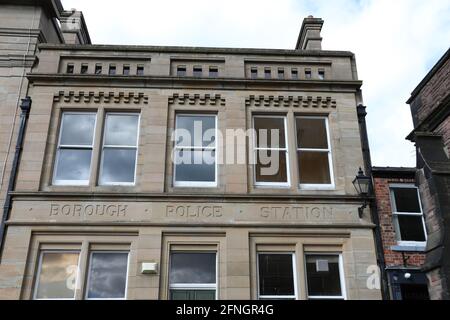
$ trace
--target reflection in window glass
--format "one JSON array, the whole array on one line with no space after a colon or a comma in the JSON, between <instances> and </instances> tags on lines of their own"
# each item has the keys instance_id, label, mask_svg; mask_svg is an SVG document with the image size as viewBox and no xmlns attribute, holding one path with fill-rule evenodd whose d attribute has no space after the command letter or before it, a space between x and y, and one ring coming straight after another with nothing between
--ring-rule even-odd
<instances>
[{"instance_id":1,"label":"reflection in window glass","mask_svg":"<svg viewBox=\"0 0 450 320\"><path fill-rule=\"evenodd\" d=\"M293 254L258 254L259 294L260 299L296 299L295 292L293 258Z\"/></svg>"},{"instance_id":2,"label":"reflection in window glass","mask_svg":"<svg viewBox=\"0 0 450 320\"><path fill-rule=\"evenodd\" d=\"M137 151L138 136L139 118L139 114L107 114L106 118L102 159L100 183L105 185L120 184L134 184L135 180L135 174Z\"/></svg>"},{"instance_id":3,"label":"reflection in window glass","mask_svg":"<svg viewBox=\"0 0 450 320\"><path fill-rule=\"evenodd\" d=\"M192 115L177 115L176 120L174 158L174 184L181 187L196 186L212 187L217 185L216 176L216 115Z\"/></svg>"},{"instance_id":4,"label":"reflection in window glass","mask_svg":"<svg viewBox=\"0 0 450 320\"><path fill-rule=\"evenodd\" d=\"M306 262L307 282L308 290L308 298L337 299L344 299L342 290L339 260L339 255L306 255Z\"/></svg>"},{"instance_id":5,"label":"reflection in window glass","mask_svg":"<svg viewBox=\"0 0 450 320\"><path fill-rule=\"evenodd\" d=\"M194 253L173 252L170 256L170 269L169 274L170 300L214 300L216 297L217 276L216 275L216 253L205 252L203 253Z\"/></svg>"},{"instance_id":6,"label":"reflection in window glass","mask_svg":"<svg viewBox=\"0 0 450 320\"><path fill-rule=\"evenodd\" d=\"M89 181L91 161L93 145L96 117L96 113L63 113L61 124L59 141L57 150L54 173L54 184L59 185L87 185Z\"/></svg>"},{"instance_id":7,"label":"reflection in window glass","mask_svg":"<svg viewBox=\"0 0 450 320\"><path fill-rule=\"evenodd\" d=\"M122 299L126 297L127 270L128 266L128 253L120 252L92 252L89 267L89 273L87 293L87 299Z\"/></svg>"},{"instance_id":8,"label":"reflection in window glass","mask_svg":"<svg viewBox=\"0 0 450 320\"><path fill-rule=\"evenodd\" d=\"M256 161L255 168L255 180L257 186L286 186L289 184L288 173L287 140L286 133L285 120L284 116L259 116L254 116L253 121L256 138L255 145L255 157Z\"/></svg>"},{"instance_id":9,"label":"reflection in window glass","mask_svg":"<svg viewBox=\"0 0 450 320\"><path fill-rule=\"evenodd\" d=\"M76 284L78 273L78 269L79 253L75 252L42 252L40 259L40 265L35 287L35 299L74 299L75 295Z\"/></svg>"},{"instance_id":10,"label":"reflection in window glass","mask_svg":"<svg viewBox=\"0 0 450 320\"><path fill-rule=\"evenodd\" d=\"M420 242L424 244L427 240L424 220L422 212L418 190L415 186L410 186L406 185L403 187L391 187L391 203L394 220L394 224L396 231L397 240L405 242Z\"/></svg>"},{"instance_id":11,"label":"reflection in window glass","mask_svg":"<svg viewBox=\"0 0 450 320\"><path fill-rule=\"evenodd\" d=\"M313 117L296 117L297 143L297 147L299 174L300 184L304 186L309 185L313 186L332 185L331 164L331 151L327 127L327 118Z\"/></svg>"}]
</instances>

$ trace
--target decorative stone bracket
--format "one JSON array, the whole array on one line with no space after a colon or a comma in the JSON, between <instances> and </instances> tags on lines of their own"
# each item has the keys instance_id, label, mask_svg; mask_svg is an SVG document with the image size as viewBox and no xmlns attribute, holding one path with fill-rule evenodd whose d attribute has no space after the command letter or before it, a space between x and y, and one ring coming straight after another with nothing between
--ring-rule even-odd
<instances>
[{"instance_id":1,"label":"decorative stone bracket","mask_svg":"<svg viewBox=\"0 0 450 320\"><path fill-rule=\"evenodd\" d=\"M201 95L199 94L174 94L171 96L169 96L169 104L190 105L218 105L225 106L226 100L219 94L212 95L208 94Z\"/></svg>"},{"instance_id":2,"label":"decorative stone bracket","mask_svg":"<svg viewBox=\"0 0 450 320\"><path fill-rule=\"evenodd\" d=\"M77 92L71 91L67 92L65 91L61 91L54 95L54 102L77 103L92 103L90 102L99 103L117 103L127 104L131 103L138 104L142 103L144 104L148 104L148 96L144 95L144 93L140 93L128 92L129 93L121 92L116 93L114 92L87 92L81 91Z\"/></svg>"},{"instance_id":3,"label":"decorative stone bracket","mask_svg":"<svg viewBox=\"0 0 450 320\"><path fill-rule=\"evenodd\" d=\"M330 97L326 97L298 96L297 97L291 96L258 96L250 95L245 102L248 107L254 106L259 107L263 106L266 107L281 107L279 106L288 107L292 107L299 108L297 107L310 108L336 108L336 100Z\"/></svg>"}]
</instances>

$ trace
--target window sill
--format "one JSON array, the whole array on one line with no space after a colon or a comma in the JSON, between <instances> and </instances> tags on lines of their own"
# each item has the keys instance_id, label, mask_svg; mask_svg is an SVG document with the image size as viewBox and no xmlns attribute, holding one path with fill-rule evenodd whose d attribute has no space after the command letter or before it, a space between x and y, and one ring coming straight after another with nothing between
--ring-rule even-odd
<instances>
[{"instance_id":1,"label":"window sill","mask_svg":"<svg viewBox=\"0 0 450 320\"><path fill-rule=\"evenodd\" d=\"M426 243L419 242L415 243L403 243L399 242L398 245L394 246L391 246L391 250L393 251L400 252L425 252L426 250Z\"/></svg>"}]
</instances>

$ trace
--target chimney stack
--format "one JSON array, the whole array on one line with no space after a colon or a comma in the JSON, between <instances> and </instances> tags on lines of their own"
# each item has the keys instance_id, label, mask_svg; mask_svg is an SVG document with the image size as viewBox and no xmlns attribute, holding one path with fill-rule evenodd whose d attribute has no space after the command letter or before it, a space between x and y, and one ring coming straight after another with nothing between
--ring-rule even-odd
<instances>
[{"instance_id":1,"label":"chimney stack","mask_svg":"<svg viewBox=\"0 0 450 320\"><path fill-rule=\"evenodd\" d=\"M303 21L296 47L296 50L322 50L322 41L321 32L324 21L320 18L315 18L311 15L306 18Z\"/></svg>"},{"instance_id":2,"label":"chimney stack","mask_svg":"<svg viewBox=\"0 0 450 320\"><path fill-rule=\"evenodd\" d=\"M69 11L63 11L60 18L61 28L62 33L66 44L91 44L91 40L88 31L87 26L85 22L84 17L81 11L76 11L76 9L72 9Z\"/></svg>"}]
</instances>

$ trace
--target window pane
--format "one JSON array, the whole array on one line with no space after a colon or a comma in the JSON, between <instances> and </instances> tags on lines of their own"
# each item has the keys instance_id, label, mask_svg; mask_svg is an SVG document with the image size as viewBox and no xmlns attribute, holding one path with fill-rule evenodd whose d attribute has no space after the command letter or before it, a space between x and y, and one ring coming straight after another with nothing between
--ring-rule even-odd
<instances>
[{"instance_id":1,"label":"window pane","mask_svg":"<svg viewBox=\"0 0 450 320\"><path fill-rule=\"evenodd\" d=\"M197 150L199 151L185 150L176 150L176 163L175 180L179 182L215 182L216 178L215 151L205 151Z\"/></svg>"},{"instance_id":2,"label":"window pane","mask_svg":"<svg viewBox=\"0 0 450 320\"><path fill-rule=\"evenodd\" d=\"M187 116L181 115L176 117L176 130L181 130L176 132L177 142L177 146L193 146L197 147L206 146L212 147L215 146L215 134L216 120L215 116L196 116L192 115Z\"/></svg>"},{"instance_id":3,"label":"window pane","mask_svg":"<svg viewBox=\"0 0 450 320\"><path fill-rule=\"evenodd\" d=\"M66 112L63 116L63 119L61 127L61 134L60 145L68 145L87 146L91 146L93 143L93 138L95 125L96 115L94 114L68 114Z\"/></svg>"},{"instance_id":4,"label":"window pane","mask_svg":"<svg viewBox=\"0 0 450 320\"><path fill-rule=\"evenodd\" d=\"M64 180L69 181L88 181L90 174L90 169L92 150L82 149L60 149L58 152L58 158L56 167L55 180L58 181Z\"/></svg>"},{"instance_id":5,"label":"window pane","mask_svg":"<svg viewBox=\"0 0 450 320\"><path fill-rule=\"evenodd\" d=\"M170 259L170 284L216 284L216 253L172 253Z\"/></svg>"},{"instance_id":6,"label":"window pane","mask_svg":"<svg viewBox=\"0 0 450 320\"><path fill-rule=\"evenodd\" d=\"M286 156L286 152L284 151L258 150L256 158L257 158L256 169L256 182L279 183L288 183L287 171Z\"/></svg>"},{"instance_id":7,"label":"window pane","mask_svg":"<svg viewBox=\"0 0 450 320\"><path fill-rule=\"evenodd\" d=\"M340 279L339 262L339 256L315 255L307 255L306 258L307 275L308 295L311 296L341 296L342 294Z\"/></svg>"},{"instance_id":8,"label":"window pane","mask_svg":"<svg viewBox=\"0 0 450 320\"><path fill-rule=\"evenodd\" d=\"M285 124L284 118L265 117L261 117L257 116L259 117L254 117L254 128L256 132L256 139L257 147L268 148L286 148L285 128L284 124ZM272 135L274 135L275 140L272 142ZM260 131L264 129L266 131Z\"/></svg>"},{"instance_id":9,"label":"window pane","mask_svg":"<svg viewBox=\"0 0 450 320\"><path fill-rule=\"evenodd\" d=\"M426 241L426 239L423 222L423 216L397 215L398 222L399 224L401 237L401 241L413 241L422 242Z\"/></svg>"},{"instance_id":10,"label":"window pane","mask_svg":"<svg viewBox=\"0 0 450 320\"><path fill-rule=\"evenodd\" d=\"M103 152L103 158L101 176L101 183L133 183L135 179L136 155L136 149L105 148Z\"/></svg>"},{"instance_id":11,"label":"window pane","mask_svg":"<svg viewBox=\"0 0 450 320\"><path fill-rule=\"evenodd\" d=\"M133 146L137 146L137 139L138 123L139 119L138 115L107 115L106 119L105 136L105 145L114 145Z\"/></svg>"},{"instance_id":12,"label":"window pane","mask_svg":"<svg viewBox=\"0 0 450 320\"><path fill-rule=\"evenodd\" d=\"M263 296L278 296L280 295L291 296L295 295L293 271L292 259L292 255L288 254L259 254L259 287L260 291L259 294Z\"/></svg>"},{"instance_id":13,"label":"window pane","mask_svg":"<svg viewBox=\"0 0 450 320\"><path fill-rule=\"evenodd\" d=\"M92 299L102 299L125 298L126 294L126 287L128 260L128 253L92 253L89 268L88 292L87 297Z\"/></svg>"},{"instance_id":14,"label":"window pane","mask_svg":"<svg viewBox=\"0 0 450 320\"><path fill-rule=\"evenodd\" d=\"M394 194L396 207L398 212L421 213L417 189L415 188L394 188L393 190Z\"/></svg>"},{"instance_id":15,"label":"window pane","mask_svg":"<svg viewBox=\"0 0 450 320\"><path fill-rule=\"evenodd\" d=\"M298 154L300 182L302 184L331 184L331 180L329 167L329 163L328 152L313 152L299 151Z\"/></svg>"},{"instance_id":16,"label":"window pane","mask_svg":"<svg viewBox=\"0 0 450 320\"><path fill-rule=\"evenodd\" d=\"M38 276L37 288L35 297L38 299L73 299L75 294L78 266L79 253L54 253L46 253L42 254L40 272Z\"/></svg>"},{"instance_id":17,"label":"window pane","mask_svg":"<svg viewBox=\"0 0 450 320\"><path fill-rule=\"evenodd\" d=\"M170 300L215 300L215 296L216 294L215 290L171 290L170 293Z\"/></svg>"},{"instance_id":18,"label":"window pane","mask_svg":"<svg viewBox=\"0 0 450 320\"><path fill-rule=\"evenodd\" d=\"M328 149L328 140L327 135L326 124L325 119L318 119L296 118L297 138L298 146L299 148L322 149Z\"/></svg>"}]
</instances>

